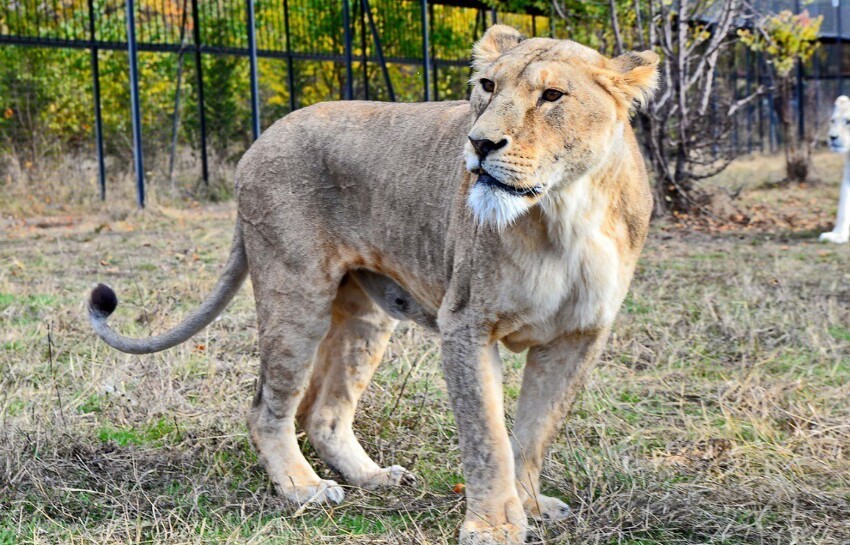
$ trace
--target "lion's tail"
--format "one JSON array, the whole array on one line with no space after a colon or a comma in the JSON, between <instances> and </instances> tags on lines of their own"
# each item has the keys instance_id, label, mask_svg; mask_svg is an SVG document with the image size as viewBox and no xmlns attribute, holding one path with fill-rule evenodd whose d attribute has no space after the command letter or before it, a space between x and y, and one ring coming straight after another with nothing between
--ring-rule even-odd
<instances>
[{"instance_id":1,"label":"lion's tail","mask_svg":"<svg viewBox=\"0 0 850 545\"><path fill-rule=\"evenodd\" d=\"M118 302L115 292L109 287L103 284L98 284L91 293L88 306L90 321L96 333L110 346L125 353L138 354L148 354L168 349L185 341L197 333L213 321L226 307L238 291L247 275L248 270L247 259L242 239L241 224L237 221L230 255L222 273L213 291L203 302L199 308L186 318L177 326L162 334L142 339L131 338L119 334L109 327L107 320L117 306Z\"/></svg>"}]
</instances>

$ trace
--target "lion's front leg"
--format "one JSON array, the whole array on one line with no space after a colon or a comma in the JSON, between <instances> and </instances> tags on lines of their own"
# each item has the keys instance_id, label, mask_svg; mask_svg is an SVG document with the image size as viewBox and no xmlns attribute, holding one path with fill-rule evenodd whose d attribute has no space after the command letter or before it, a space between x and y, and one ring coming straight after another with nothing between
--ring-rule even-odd
<instances>
[{"instance_id":1,"label":"lion's front leg","mask_svg":"<svg viewBox=\"0 0 850 545\"><path fill-rule=\"evenodd\" d=\"M820 241L824 241L836 243L846 243L850 237L850 174L845 174L845 178L841 184L840 193L836 223L834 229L830 232L822 233L819 238ZM844 172L850 172L846 167ZM850 162L850 158L844 160Z\"/></svg>"},{"instance_id":2,"label":"lion's front leg","mask_svg":"<svg viewBox=\"0 0 850 545\"><path fill-rule=\"evenodd\" d=\"M457 425L466 486L467 511L460 533L460 544L511 544L524 543L527 519L516 489L513 457L504 418L502 394L501 369L497 348L471 328L459 328L449 333L443 332L443 367Z\"/></svg>"},{"instance_id":3,"label":"lion's front leg","mask_svg":"<svg viewBox=\"0 0 850 545\"><path fill-rule=\"evenodd\" d=\"M539 480L546 449L601 351L608 336L608 329L591 332L568 335L549 345L529 349L512 437L515 462L517 487L527 513L533 517L547 521L553 521L566 517L569 512L568 505L556 498L542 495L539 490Z\"/></svg>"}]
</instances>

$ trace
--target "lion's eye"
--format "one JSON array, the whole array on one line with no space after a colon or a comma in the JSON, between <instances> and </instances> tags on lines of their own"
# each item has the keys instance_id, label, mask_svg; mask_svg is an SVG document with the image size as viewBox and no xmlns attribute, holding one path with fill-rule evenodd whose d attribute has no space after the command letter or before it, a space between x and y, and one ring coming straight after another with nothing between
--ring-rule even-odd
<instances>
[{"instance_id":1,"label":"lion's eye","mask_svg":"<svg viewBox=\"0 0 850 545\"><path fill-rule=\"evenodd\" d=\"M845 124L848 125L850 125L850 119L846 120L845 119Z\"/></svg>"},{"instance_id":2,"label":"lion's eye","mask_svg":"<svg viewBox=\"0 0 850 545\"><path fill-rule=\"evenodd\" d=\"M482 79L481 78L480 83L484 91L488 93L492 93L494 91L495 87L495 83L492 81L488 79Z\"/></svg>"},{"instance_id":3,"label":"lion's eye","mask_svg":"<svg viewBox=\"0 0 850 545\"><path fill-rule=\"evenodd\" d=\"M564 93L555 89L548 89L543 92L542 96L543 100L550 102L556 101L564 95Z\"/></svg>"}]
</instances>

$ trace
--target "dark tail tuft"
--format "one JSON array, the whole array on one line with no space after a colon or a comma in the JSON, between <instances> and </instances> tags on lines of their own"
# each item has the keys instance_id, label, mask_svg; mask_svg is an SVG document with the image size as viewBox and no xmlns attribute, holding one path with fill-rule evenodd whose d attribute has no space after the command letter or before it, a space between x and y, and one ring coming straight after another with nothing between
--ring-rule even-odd
<instances>
[{"instance_id":1,"label":"dark tail tuft","mask_svg":"<svg viewBox=\"0 0 850 545\"><path fill-rule=\"evenodd\" d=\"M89 306L92 311L105 317L111 315L117 306L118 300L114 291L108 286L104 284L99 284L92 290L90 298Z\"/></svg>"}]
</instances>

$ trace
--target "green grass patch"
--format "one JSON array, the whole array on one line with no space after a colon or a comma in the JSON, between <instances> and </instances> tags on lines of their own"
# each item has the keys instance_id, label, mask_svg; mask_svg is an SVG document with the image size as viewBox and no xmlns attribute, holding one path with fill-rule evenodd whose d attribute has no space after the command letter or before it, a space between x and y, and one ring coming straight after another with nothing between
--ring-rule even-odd
<instances>
[{"instance_id":1,"label":"green grass patch","mask_svg":"<svg viewBox=\"0 0 850 545\"><path fill-rule=\"evenodd\" d=\"M18 340L14 340L12 341L8 341L3 344L3 350L9 352L20 352L25 349L25 345L22 341Z\"/></svg>"},{"instance_id":2,"label":"green grass patch","mask_svg":"<svg viewBox=\"0 0 850 545\"><path fill-rule=\"evenodd\" d=\"M0 523L0 545L14 545L18 543L17 538L17 532L12 529L13 528L6 527L6 523Z\"/></svg>"},{"instance_id":3,"label":"green grass patch","mask_svg":"<svg viewBox=\"0 0 850 545\"><path fill-rule=\"evenodd\" d=\"M14 295L10 294L0 293L0 310L2 310L14 303L16 299Z\"/></svg>"},{"instance_id":4,"label":"green grass patch","mask_svg":"<svg viewBox=\"0 0 850 545\"><path fill-rule=\"evenodd\" d=\"M85 414L94 413L98 413L102 412L103 406L103 399L100 395L96 394L92 394L81 404L78 407L78 412Z\"/></svg>"},{"instance_id":5,"label":"green grass patch","mask_svg":"<svg viewBox=\"0 0 850 545\"><path fill-rule=\"evenodd\" d=\"M161 446L166 443L177 434L177 427L172 421L162 418L154 423L140 428L125 428L121 429L105 426L98 431L98 438L103 442L113 442L121 446L134 445L139 446L146 445Z\"/></svg>"},{"instance_id":6,"label":"green grass patch","mask_svg":"<svg viewBox=\"0 0 850 545\"><path fill-rule=\"evenodd\" d=\"M11 417L17 416L23 412L26 406L26 404L23 400L19 399L13 399L8 402L6 409L6 413Z\"/></svg>"},{"instance_id":7,"label":"green grass patch","mask_svg":"<svg viewBox=\"0 0 850 545\"><path fill-rule=\"evenodd\" d=\"M841 340L846 342L850 342L850 330L839 326L832 326L827 329L829 333L835 340Z\"/></svg>"}]
</instances>

